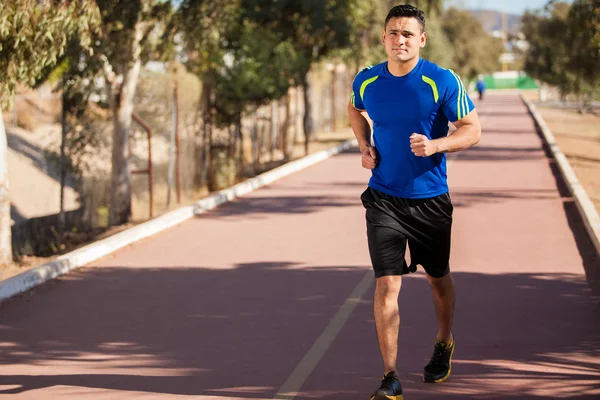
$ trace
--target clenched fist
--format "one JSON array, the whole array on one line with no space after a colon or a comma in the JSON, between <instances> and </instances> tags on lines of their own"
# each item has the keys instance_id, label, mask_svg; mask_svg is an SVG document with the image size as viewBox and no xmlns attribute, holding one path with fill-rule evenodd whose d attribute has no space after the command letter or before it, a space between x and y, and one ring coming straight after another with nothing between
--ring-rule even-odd
<instances>
[{"instance_id":1,"label":"clenched fist","mask_svg":"<svg viewBox=\"0 0 600 400\"><path fill-rule=\"evenodd\" d=\"M362 156L361 160L362 166L363 167L367 169L373 169L376 167L377 163L377 157L375 148L371 146L366 146L362 151Z\"/></svg>"},{"instance_id":2,"label":"clenched fist","mask_svg":"<svg viewBox=\"0 0 600 400\"><path fill-rule=\"evenodd\" d=\"M421 134L413 133L410 137L410 146L413 153L417 156L422 157L426 157L436 153L437 149L435 143L427 138L427 136Z\"/></svg>"}]
</instances>

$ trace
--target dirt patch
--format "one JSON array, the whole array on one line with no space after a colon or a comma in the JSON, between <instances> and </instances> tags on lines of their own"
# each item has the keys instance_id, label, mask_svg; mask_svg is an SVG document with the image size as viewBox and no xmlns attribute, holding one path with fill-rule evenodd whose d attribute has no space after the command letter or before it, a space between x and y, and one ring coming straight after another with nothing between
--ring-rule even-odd
<instances>
[{"instance_id":1,"label":"dirt patch","mask_svg":"<svg viewBox=\"0 0 600 400\"><path fill-rule=\"evenodd\" d=\"M600 214L600 116L592 114L581 114L573 110L545 106L537 104L536 108L553 134L558 145L567 158L578 179L592 201L596 209Z\"/></svg>"}]
</instances>

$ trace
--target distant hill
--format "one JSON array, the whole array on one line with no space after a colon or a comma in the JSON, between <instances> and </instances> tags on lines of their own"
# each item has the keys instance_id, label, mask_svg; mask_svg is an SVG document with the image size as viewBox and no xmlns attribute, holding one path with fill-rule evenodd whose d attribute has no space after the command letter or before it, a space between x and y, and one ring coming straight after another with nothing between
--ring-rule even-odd
<instances>
[{"instance_id":1,"label":"distant hill","mask_svg":"<svg viewBox=\"0 0 600 400\"><path fill-rule=\"evenodd\" d=\"M491 10L475 9L470 11L481 23L485 31L491 34L493 31L502 31L502 14L499 12ZM515 34L519 32L521 23L522 15L510 14L506 14L506 28L509 33Z\"/></svg>"}]
</instances>

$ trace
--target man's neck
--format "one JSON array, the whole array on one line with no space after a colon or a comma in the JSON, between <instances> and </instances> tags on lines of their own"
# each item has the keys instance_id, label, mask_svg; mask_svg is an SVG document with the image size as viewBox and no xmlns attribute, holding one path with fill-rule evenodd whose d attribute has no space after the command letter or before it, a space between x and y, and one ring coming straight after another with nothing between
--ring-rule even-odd
<instances>
[{"instance_id":1,"label":"man's neck","mask_svg":"<svg viewBox=\"0 0 600 400\"><path fill-rule=\"evenodd\" d=\"M394 61L390 61L388 58L388 69L391 74L397 77L405 76L410 73L415 67L419 60L418 56L410 60L404 62Z\"/></svg>"}]
</instances>

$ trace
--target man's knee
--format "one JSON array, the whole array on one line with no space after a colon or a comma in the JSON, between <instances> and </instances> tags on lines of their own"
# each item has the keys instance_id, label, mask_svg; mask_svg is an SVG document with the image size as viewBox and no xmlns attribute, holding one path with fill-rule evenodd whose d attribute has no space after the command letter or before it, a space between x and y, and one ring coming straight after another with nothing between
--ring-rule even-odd
<instances>
[{"instance_id":1,"label":"man's knee","mask_svg":"<svg viewBox=\"0 0 600 400\"><path fill-rule=\"evenodd\" d=\"M376 291L379 296L387 297L392 296L398 296L400 290L401 284L401 275L390 275L388 276L384 276L377 278L376 283Z\"/></svg>"},{"instance_id":2,"label":"man's knee","mask_svg":"<svg viewBox=\"0 0 600 400\"><path fill-rule=\"evenodd\" d=\"M451 288L453 287L454 283L452 277L450 273L449 273L444 276L440 278L436 278L429 275L426 275L429 283L432 289L437 292L443 295Z\"/></svg>"}]
</instances>

